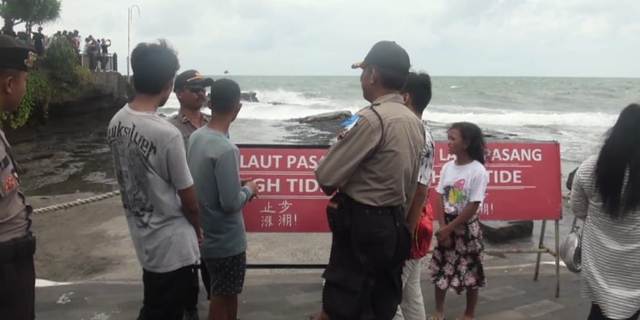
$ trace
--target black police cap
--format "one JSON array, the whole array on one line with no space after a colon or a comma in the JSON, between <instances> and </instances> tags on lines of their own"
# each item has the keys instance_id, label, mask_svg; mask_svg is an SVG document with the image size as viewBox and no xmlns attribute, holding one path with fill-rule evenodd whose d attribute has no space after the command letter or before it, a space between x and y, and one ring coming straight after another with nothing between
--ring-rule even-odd
<instances>
[{"instance_id":1,"label":"black police cap","mask_svg":"<svg viewBox=\"0 0 640 320\"><path fill-rule=\"evenodd\" d=\"M185 88L187 86L192 86L209 87L215 83L213 79L205 77L195 70L191 69L183 72L178 75L175 79L174 86L174 91L178 91Z\"/></svg>"},{"instance_id":2,"label":"black police cap","mask_svg":"<svg viewBox=\"0 0 640 320\"><path fill-rule=\"evenodd\" d=\"M21 43L12 37L7 35L0 35L0 69L12 69L26 71L33 66L35 58L34 50L29 46Z\"/></svg>"},{"instance_id":3,"label":"black police cap","mask_svg":"<svg viewBox=\"0 0 640 320\"><path fill-rule=\"evenodd\" d=\"M354 63L351 68L363 68L369 65L377 66L404 74L408 74L410 67L410 60L409 56L405 50L395 42L391 41L380 41L374 45L366 56L363 62Z\"/></svg>"}]
</instances>

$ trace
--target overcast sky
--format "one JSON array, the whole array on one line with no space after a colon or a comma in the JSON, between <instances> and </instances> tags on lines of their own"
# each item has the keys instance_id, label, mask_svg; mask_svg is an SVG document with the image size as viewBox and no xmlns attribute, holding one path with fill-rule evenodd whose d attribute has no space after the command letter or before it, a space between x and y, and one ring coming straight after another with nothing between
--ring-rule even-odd
<instances>
[{"instance_id":1,"label":"overcast sky","mask_svg":"<svg viewBox=\"0 0 640 320\"><path fill-rule=\"evenodd\" d=\"M242 75L358 75L348 67L351 63L362 59L372 45L379 40L394 40L407 50L414 69L427 71L434 75L487 76L560 76L640 77L640 0L400 0L341 1L337 0L219 0L62 0L61 19L45 25L45 32L78 29L83 37L89 36L110 38L113 42L112 50L120 55L120 70L126 74L127 30L127 8L136 3L140 8L140 16L135 15L132 27L132 50L137 42L166 38L177 51L183 68L195 68L206 74L220 74L225 70Z\"/></svg>"}]
</instances>

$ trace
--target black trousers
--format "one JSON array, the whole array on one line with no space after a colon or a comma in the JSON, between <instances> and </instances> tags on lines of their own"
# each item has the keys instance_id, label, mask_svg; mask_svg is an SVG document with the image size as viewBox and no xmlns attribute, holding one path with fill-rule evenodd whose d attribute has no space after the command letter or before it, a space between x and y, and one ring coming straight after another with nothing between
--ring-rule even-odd
<instances>
[{"instance_id":1,"label":"black trousers","mask_svg":"<svg viewBox=\"0 0 640 320\"><path fill-rule=\"evenodd\" d=\"M200 264L198 267L200 269L200 273L202 280L203 285L207 294L207 300L211 299L210 298L210 292L211 282L209 274L207 268L205 264L204 259L201 259ZM186 308L192 312L197 312L198 301L199 291L199 287L197 281L193 287L192 286L191 292L188 297L187 305L191 307Z\"/></svg>"},{"instance_id":2,"label":"black trousers","mask_svg":"<svg viewBox=\"0 0 640 320\"><path fill-rule=\"evenodd\" d=\"M613 320L613 319L606 317L599 306L596 304L592 304L591 310L589 315L588 320ZM626 319L628 320L636 320L639 318L640 314L640 310L634 314L634 315L629 318Z\"/></svg>"},{"instance_id":3,"label":"black trousers","mask_svg":"<svg viewBox=\"0 0 640 320\"><path fill-rule=\"evenodd\" d=\"M33 320L35 317L34 307L35 293L35 272L33 256L35 249L35 238L30 235L25 237L0 243L0 318L4 319L23 320Z\"/></svg>"},{"instance_id":4,"label":"black trousers","mask_svg":"<svg viewBox=\"0 0 640 320\"><path fill-rule=\"evenodd\" d=\"M144 299L143 305L139 315L138 320L182 320L185 311L191 308L190 301L194 286L198 287L198 267L195 265L191 265L166 273L154 273L143 269Z\"/></svg>"},{"instance_id":5,"label":"black trousers","mask_svg":"<svg viewBox=\"0 0 640 320\"><path fill-rule=\"evenodd\" d=\"M329 263L323 275L326 281L323 290L323 309L332 320L348 319L353 320L373 319L380 320L392 319L402 298L402 286L401 277L404 261L408 258L410 249L410 235L406 224L402 207L373 207L359 204L349 198L333 199L340 202L338 211L328 208L327 212L332 232L332 244Z\"/></svg>"}]
</instances>

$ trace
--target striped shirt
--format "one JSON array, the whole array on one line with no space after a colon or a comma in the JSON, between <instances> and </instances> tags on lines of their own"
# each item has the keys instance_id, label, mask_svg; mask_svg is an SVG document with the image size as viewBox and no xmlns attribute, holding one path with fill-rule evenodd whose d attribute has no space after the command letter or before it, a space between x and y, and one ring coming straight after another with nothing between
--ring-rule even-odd
<instances>
[{"instance_id":1,"label":"striped shirt","mask_svg":"<svg viewBox=\"0 0 640 320\"><path fill-rule=\"evenodd\" d=\"M581 165L576 174L573 184L571 196L571 205L573 213L580 218L585 219L582 247L582 294L600 307L608 318L618 319L629 318L640 309L640 210L626 213L622 219L612 219L603 209L601 198L595 187L595 171L597 156L592 156Z\"/></svg>"}]
</instances>

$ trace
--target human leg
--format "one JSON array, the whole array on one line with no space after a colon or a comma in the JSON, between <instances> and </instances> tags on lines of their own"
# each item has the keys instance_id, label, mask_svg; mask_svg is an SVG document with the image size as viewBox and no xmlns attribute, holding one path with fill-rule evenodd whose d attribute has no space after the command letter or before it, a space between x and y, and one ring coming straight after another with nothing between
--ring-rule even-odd
<instances>
[{"instance_id":1,"label":"human leg","mask_svg":"<svg viewBox=\"0 0 640 320\"><path fill-rule=\"evenodd\" d=\"M406 261L403 270L402 278L403 282L403 294L401 303L394 319L397 320L405 319L412 320L425 320L426 316L424 303L420 281L420 276L423 263L423 258L419 259L411 259Z\"/></svg>"},{"instance_id":2,"label":"human leg","mask_svg":"<svg viewBox=\"0 0 640 320\"><path fill-rule=\"evenodd\" d=\"M235 320L237 316L238 305L237 301L238 295L242 292L246 270L246 254L244 252L234 256L221 258L205 259L206 266L211 279L210 290L211 294L210 301L209 320Z\"/></svg>"},{"instance_id":3,"label":"human leg","mask_svg":"<svg viewBox=\"0 0 640 320\"><path fill-rule=\"evenodd\" d=\"M185 270L182 268L177 270L165 273L157 273L146 270L143 270L143 276L144 296L143 305L138 320L154 320L158 319L175 320L182 320L184 311L185 299L184 281L185 277L181 276Z\"/></svg>"},{"instance_id":4,"label":"human leg","mask_svg":"<svg viewBox=\"0 0 640 320\"><path fill-rule=\"evenodd\" d=\"M474 289L468 288L466 291L466 297L467 301L464 318L466 320L470 320L474 318L475 314L475 309L477 304L478 298L478 289Z\"/></svg>"}]
</instances>

